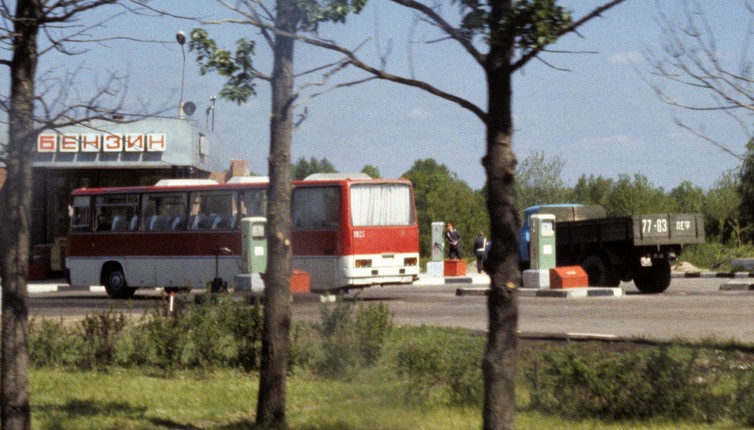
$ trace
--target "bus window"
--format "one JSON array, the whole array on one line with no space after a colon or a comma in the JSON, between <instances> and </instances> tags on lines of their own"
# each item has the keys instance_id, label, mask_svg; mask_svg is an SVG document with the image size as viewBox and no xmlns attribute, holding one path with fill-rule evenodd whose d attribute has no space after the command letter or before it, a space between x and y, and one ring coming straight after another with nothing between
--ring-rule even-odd
<instances>
[{"instance_id":1,"label":"bus window","mask_svg":"<svg viewBox=\"0 0 754 430\"><path fill-rule=\"evenodd\" d=\"M262 189L254 189L252 190L247 190L241 191L239 196L240 202L240 207L239 212L242 217L266 217L267 207L267 199L266 190Z\"/></svg>"},{"instance_id":2,"label":"bus window","mask_svg":"<svg viewBox=\"0 0 754 430\"><path fill-rule=\"evenodd\" d=\"M407 226L414 224L414 210L409 186L401 184L354 184L351 188L351 210L353 226Z\"/></svg>"},{"instance_id":3,"label":"bus window","mask_svg":"<svg viewBox=\"0 0 754 430\"><path fill-rule=\"evenodd\" d=\"M191 210L189 220L189 228L192 230L215 230L232 229L236 227L237 215L236 205L233 203L237 201L235 192L207 192L202 191L191 193Z\"/></svg>"},{"instance_id":4,"label":"bus window","mask_svg":"<svg viewBox=\"0 0 754 430\"><path fill-rule=\"evenodd\" d=\"M186 224L187 202L185 193L153 193L143 195L141 217L142 220L141 229L147 231L172 231L185 229Z\"/></svg>"},{"instance_id":5,"label":"bus window","mask_svg":"<svg viewBox=\"0 0 754 430\"><path fill-rule=\"evenodd\" d=\"M336 230L339 225L340 193L340 187L313 187L309 188L303 187L294 189L293 196L293 225L294 229L303 230Z\"/></svg>"},{"instance_id":6,"label":"bus window","mask_svg":"<svg viewBox=\"0 0 754 430\"><path fill-rule=\"evenodd\" d=\"M116 194L112 195L107 195L97 196L95 200L95 210L96 214L95 231L125 231L129 229L130 221L137 213L138 199L137 195Z\"/></svg>"},{"instance_id":7,"label":"bus window","mask_svg":"<svg viewBox=\"0 0 754 430\"><path fill-rule=\"evenodd\" d=\"M71 214L71 231L85 231L89 230L90 221L89 220L90 198L89 196L74 196L70 210Z\"/></svg>"}]
</instances>

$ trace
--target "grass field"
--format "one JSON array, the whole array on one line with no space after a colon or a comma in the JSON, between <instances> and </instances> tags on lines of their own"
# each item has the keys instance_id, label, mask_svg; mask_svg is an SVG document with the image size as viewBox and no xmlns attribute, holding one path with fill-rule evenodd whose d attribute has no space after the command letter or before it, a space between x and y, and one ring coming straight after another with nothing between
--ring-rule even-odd
<instances>
[{"instance_id":1,"label":"grass field","mask_svg":"<svg viewBox=\"0 0 754 430\"><path fill-rule=\"evenodd\" d=\"M253 429L257 399L260 315L255 309L230 302L190 308L169 317L155 312L135 322L108 311L72 325L59 321L38 321L32 324L30 390L33 429ZM289 354L291 375L287 379L287 419L291 429L480 429L483 382L480 365L486 338L468 330L425 326L394 327L386 305L340 304L322 309L321 324L295 324ZM556 340L520 339L517 386L517 429L717 429L754 428L754 346L709 340L694 345L680 340L662 345L640 340L613 342L565 342Z\"/></svg>"},{"instance_id":2,"label":"grass field","mask_svg":"<svg viewBox=\"0 0 754 430\"><path fill-rule=\"evenodd\" d=\"M53 369L37 369L31 373L32 429L253 429L258 379L247 373L229 370L213 372L174 372L169 375L147 375L139 369L116 370L105 373L72 371ZM377 369L364 371L353 381L342 381L306 376L291 376L288 382L288 419L292 429L398 429L481 429L481 412L475 408L449 407L440 403L427 403L405 398L404 382L382 375ZM681 429L713 428L726 429L740 428L724 423L711 426L694 423L672 422L625 422L613 423L594 420L570 421L524 409L517 413L517 429ZM527 393L520 392L524 399Z\"/></svg>"}]
</instances>

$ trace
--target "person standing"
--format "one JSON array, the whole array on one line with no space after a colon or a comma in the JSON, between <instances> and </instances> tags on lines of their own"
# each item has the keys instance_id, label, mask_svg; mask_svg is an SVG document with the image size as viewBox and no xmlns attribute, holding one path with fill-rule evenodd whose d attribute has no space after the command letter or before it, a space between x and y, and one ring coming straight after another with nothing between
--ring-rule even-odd
<instances>
[{"instance_id":1,"label":"person standing","mask_svg":"<svg viewBox=\"0 0 754 430\"><path fill-rule=\"evenodd\" d=\"M449 259L462 259L461 244L461 237L460 233L456 230L453 223L447 223L447 228L445 236L448 241L448 255Z\"/></svg>"},{"instance_id":2,"label":"person standing","mask_svg":"<svg viewBox=\"0 0 754 430\"><path fill-rule=\"evenodd\" d=\"M483 267L483 261L486 249L486 239L483 232L480 230L474 242L474 250L476 258L476 265L478 273L482 273Z\"/></svg>"}]
</instances>

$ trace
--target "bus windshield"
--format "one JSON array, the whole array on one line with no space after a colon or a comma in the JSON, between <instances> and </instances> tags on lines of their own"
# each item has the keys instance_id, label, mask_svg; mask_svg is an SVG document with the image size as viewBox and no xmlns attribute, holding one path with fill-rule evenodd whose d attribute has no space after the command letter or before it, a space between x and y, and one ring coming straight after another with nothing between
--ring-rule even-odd
<instances>
[{"instance_id":1,"label":"bus windshield","mask_svg":"<svg viewBox=\"0 0 754 430\"><path fill-rule=\"evenodd\" d=\"M351 188L351 204L352 224L357 227L370 226L407 226L414 224L414 210L412 202L410 186L403 184L354 184Z\"/></svg>"}]
</instances>

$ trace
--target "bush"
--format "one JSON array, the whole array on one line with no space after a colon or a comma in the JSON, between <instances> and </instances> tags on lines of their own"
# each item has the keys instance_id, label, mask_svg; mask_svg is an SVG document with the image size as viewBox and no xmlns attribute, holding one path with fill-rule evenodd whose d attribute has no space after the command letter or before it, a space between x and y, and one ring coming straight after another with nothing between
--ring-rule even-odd
<instances>
[{"instance_id":1,"label":"bush","mask_svg":"<svg viewBox=\"0 0 754 430\"><path fill-rule=\"evenodd\" d=\"M237 367L250 371L258 369L261 346L262 327L261 307L233 301L230 297L220 296L196 305L192 304L189 296L176 296L173 312L169 312L167 303L160 303L152 309L146 311L139 322L128 324L116 342L115 360L120 366L149 365L165 370L198 368Z\"/></svg>"},{"instance_id":2,"label":"bush","mask_svg":"<svg viewBox=\"0 0 754 430\"><path fill-rule=\"evenodd\" d=\"M484 390L481 369L481 361L484 345L484 339L467 335L456 336L438 329L434 335L424 334L408 340L399 346L396 358L397 374L407 379L406 398L411 401L442 402L454 406L481 405Z\"/></svg>"},{"instance_id":3,"label":"bush","mask_svg":"<svg viewBox=\"0 0 754 430\"><path fill-rule=\"evenodd\" d=\"M386 339L392 329L393 315L386 304L381 303L367 306L360 304L358 310L355 323L359 341L359 350L362 362L367 365L374 365L382 355Z\"/></svg>"},{"instance_id":4,"label":"bush","mask_svg":"<svg viewBox=\"0 0 754 430\"><path fill-rule=\"evenodd\" d=\"M703 375L699 368L699 350L683 350L664 347L654 350L633 350L629 352L612 352L598 351L579 353L572 347L549 350L533 356L524 369L524 378L530 389L531 407L568 417L577 418L591 417L611 420L664 418L673 420L684 419L711 421L723 415L727 397L714 390L713 378Z\"/></svg>"},{"instance_id":5,"label":"bush","mask_svg":"<svg viewBox=\"0 0 754 430\"><path fill-rule=\"evenodd\" d=\"M706 242L706 243L690 245L685 247L681 256L681 260L686 261L701 269L713 271L724 272L740 271L741 268L732 267L731 260L735 258L749 258L754 257L754 246L748 245L737 247L716 242Z\"/></svg>"},{"instance_id":6,"label":"bush","mask_svg":"<svg viewBox=\"0 0 754 430\"><path fill-rule=\"evenodd\" d=\"M81 330L80 334L82 342L80 360L80 365L86 369L94 369L112 365L115 361L116 353L116 346L122 332L126 325L126 320L123 314L110 309L97 314L87 314L81 322Z\"/></svg>"},{"instance_id":7,"label":"bush","mask_svg":"<svg viewBox=\"0 0 754 430\"><path fill-rule=\"evenodd\" d=\"M233 364L247 371L258 370L260 366L261 350L261 345L263 334L263 315L262 308L258 303L252 306L242 303L235 303L225 309L223 326L227 328L235 341L236 347L236 352Z\"/></svg>"},{"instance_id":8,"label":"bush","mask_svg":"<svg viewBox=\"0 0 754 430\"><path fill-rule=\"evenodd\" d=\"M322 354L321 359L315 366L319 373L326 376L336 376L348 379L354 377L358 369L363 366L375 364L381 356L386 338L392 328L392 315L385 304L371 305L359 304L358 312L354 315L353 303L344 301L342 297L332 309L323 304L321 311L321 322L314 327L322 338Z\"/></svg>"},{"instance_id":9,"label":"bush","mask_svg":"<svg viewBox=\"0 0 754 430\"><path fill-rule=\"evenodd\" d=\"M81 336L76 333L75 328L70 328L65 326L62 318L54 320L48 320L44 319L38 322L34 319L31 320L29 326L29 358L31 366L41 367L45 366L50 367L67 366L75 364L79 359L82 342Z\"/></svg>"},{"instance_id":10,"label":"bush","mask_svg":"<svg viewBox=\"0 0 754 430\"><path fill-rule=\"evenodd\" d=\"M288 373L293 374L299 369L316 369L317 364L321 362L324 358L321 338L311 323L299 322L294 324L290 334L290 340L288 354Z\"/></svg>"}]
</instances>

